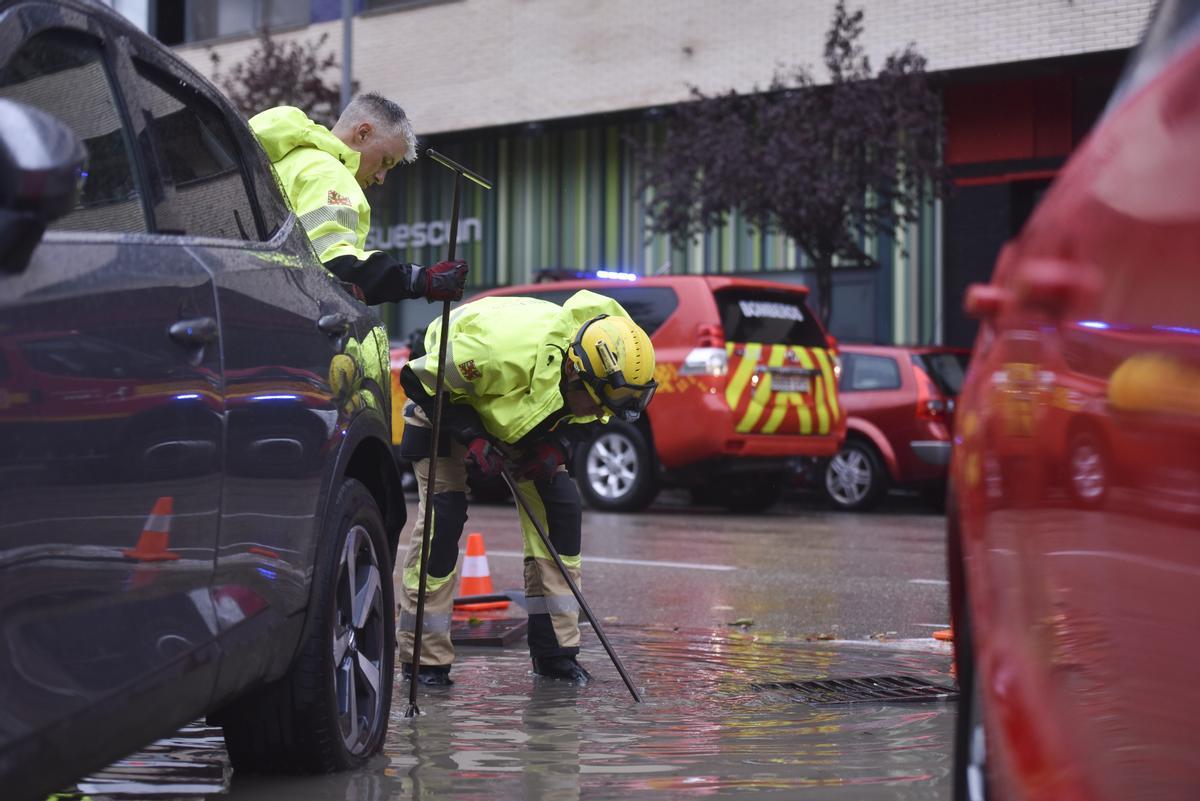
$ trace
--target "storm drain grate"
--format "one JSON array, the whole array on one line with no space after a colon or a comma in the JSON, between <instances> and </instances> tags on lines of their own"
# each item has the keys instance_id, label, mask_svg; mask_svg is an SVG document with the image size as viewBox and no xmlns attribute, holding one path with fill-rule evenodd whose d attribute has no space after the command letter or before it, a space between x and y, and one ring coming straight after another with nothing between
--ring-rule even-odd
<instances>
[{"instance_id":1,"label":"storm drain grate","mask_svg":"<svg viewBox=\"0 0 1200 801\"><path fill-rule=\"evenodd\" d=\"M795 693L794 700L816 705L832 705L866 703L898 703L953 700L958 695L955 689L931 683L909 676L873 676L869 677L784 682L758 683L753 685L756 689L789 691Z\"/></svg>"},{"instance_id":2,"label":"storm drain grate","mask_svg":"<svg viewBox=\"0 0 1200 801\"><path fill-rule=\"evenodd\" d=\"M461 645L506 647L521 639L526 633L528 623L527 618L496 618L494 619L453 620L451 626L451 638L453 643Z\"/></svg>"}]
</instances>

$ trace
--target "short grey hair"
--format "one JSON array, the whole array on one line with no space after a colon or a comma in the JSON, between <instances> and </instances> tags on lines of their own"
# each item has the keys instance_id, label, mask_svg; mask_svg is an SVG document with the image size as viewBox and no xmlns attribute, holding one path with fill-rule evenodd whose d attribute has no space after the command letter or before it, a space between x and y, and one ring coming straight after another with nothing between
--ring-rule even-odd
<instances>
[{"instance_id":1,"label":"short grey hair","mask_svg":"<svg viewBox=\"0 0 1200 801\"><path fill-rule=\"evenodd\" d=\"M338 126L345 124L352 125L365 120L391 135L398 135L402 137L406 145L403 159L404 163L413 163L417 158L418 141L410 120L403 109L396 103L375 92L356 95L339 117Z\"/></svg>"}]
</instances>

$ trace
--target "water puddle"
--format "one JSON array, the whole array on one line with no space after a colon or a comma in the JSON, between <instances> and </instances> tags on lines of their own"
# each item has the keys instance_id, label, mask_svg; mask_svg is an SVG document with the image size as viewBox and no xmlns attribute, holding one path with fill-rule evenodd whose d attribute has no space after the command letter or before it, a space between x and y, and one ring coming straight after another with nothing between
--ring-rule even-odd
<instances>
[{"instance_id":1,"label":"water puddle","mask_svg":"<svg viewBox=\"0 0 1200 801\"><path fill-rule=\"evenodd\" d=\"M929 703L816 708L794 702L786 691L752 689L753 683L854 676L909 675L950 685L949 659L945 654L898 651L840 642L833 644L777 639L763 633L615 626L606 630L647 700L636 705L595 639L585 634L584 662L597 680L583 689L534 678L524 646L505 649L460 649L452 689L420 689L421 718L405 719L407 684L397 682L389 736L382 754L359 772L325 777L228 777L228 762L215 731L196 726L110 768L80 785L93 799L200 800L225 792L228 799L382 801L396 799L610 799L738 796L870 799L950 799L954 704Z\"/></svg>"}]
</instances>

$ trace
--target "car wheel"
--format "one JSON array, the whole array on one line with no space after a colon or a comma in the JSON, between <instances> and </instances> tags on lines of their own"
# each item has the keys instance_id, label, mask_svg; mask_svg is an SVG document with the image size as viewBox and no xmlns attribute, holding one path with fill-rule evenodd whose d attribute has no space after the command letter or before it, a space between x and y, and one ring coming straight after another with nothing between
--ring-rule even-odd
<instances>
[{"instance_id":1,"label":"car wheel","mask_svg":"<svg viewBox=\"0 0 1200 801\"><path fill-rule=\"evenodd\" d=\"M974 656L972 632L969 612L964 610L962 618L955 630L955 661L960 690L956 728L954 773L955 783L955 798L970 801L985 801L991 797L988 786L987 737L984 721L984 709L977 667Z\"/></svg>"},{"instance_id":2,"label":"car wheel","mask_svg":"<svg viewBox=\"0 0 1200 801\"><path fill-rule=\"evenodd\" d=\"M783 494L787 479L785 475L775 474L767 474L743 478L734 486L724 491L722 502L727 510L737 513L757 513L765 511L776 503Z\"/></svg>"},{"instance_id":3,"label":"car wheel","mask_svg":"<svg viewBox=\"0 0 1200 801\"><path fill-rule=\"evenodd\" d=\"M360 766L381 748L386 732L391 703L395 642L392 566L382 518L374 498L358 480L346 479L337 493L319 546L304 637L289 673L278 681L235 702L217 717L225 729L226 745L235 769L248 771L326 773Z\"/></svg>"},{"instance_id":4,"label":"car wheel","mask_svg":"<svg viewBox=\"0 0 1200 801\"><path fill-rule=\"evenodd\" d=\"M637 427L623 422L614 421L601 428L598 436L576 449L575 474L583 496L591 508L600 510L628 512L644 510L653 500L657 493L657 485L654 473L655 467L646 439Z\"/></svg>"},{"instance_id":5,"label":"car wheel","mask_svg":"<svg viewBox=\"0 0 1200 801\"><path fill-rule=\"evenodd\" d=\"M1106 497L1110 480L1107 456L1100 438L1090 431L1081 431L1071 437L1067 451L1067 481L1068 489L1073 499L1078 505L1094 509L1102 505Z\"/></svg>"},{"instance_id":6,"label":"car wheel","mask_svg":"<svg viewBox=\"0 0 1200 801\"><path fill-rule=\"evenodd\" d=\"M872 446L857 440L847 440L840 451L831 458L825 468L822 484L826 497L836 508L847 511L861 511L873 507L886 489L887 479L882 462Z\"/></svg>"}]
</instances>

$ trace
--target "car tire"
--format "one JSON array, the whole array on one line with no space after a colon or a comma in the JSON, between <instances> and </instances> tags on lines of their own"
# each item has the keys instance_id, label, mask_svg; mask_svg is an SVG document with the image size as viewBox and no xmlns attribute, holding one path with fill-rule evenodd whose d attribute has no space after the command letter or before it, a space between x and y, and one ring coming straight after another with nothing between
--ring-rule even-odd
<instances>
[{"instance_id":1,"label":"car tire","mask_svg":"<svg viewBox=\"0 0 1200 801\"><path fill-rule=\"evenodd\" d=\"M395 619L391 559L382 517L372 494L357 480L345 479L336 495L318 548L305 633L289 673L280 680L235 702L217 717L224 727L227 748L235 770L253 772L326 773L359 767L381 749L386 733L391 703L395 646Z\"/></svg>"},{"instance_id":2,"label":"car tire","mask_svg":"<svg viewBox=\"0 0 1200 801\"><path fill-rule=\"evenodd\" d=\"M620 421L612 421L599 429L596 437L575 449L575 476L582 495L591 508L603 511L630 512L641 511L650 505L658 491L654 460L645 436L636 426Z\"/></svg>"},{"instance_id":3,"label":"car tire","mask_svg":"<svg viewBox=\"0 0 1200 801\"><path fill-rule=\"evenodd\" d=\"M838 509L844 511L864 511L873 507L887 490L888 478L882 460L872 445L857 439L847 439L839 452L829 459L822 473L821 488L828 502Z\"/></svg>"},{"instance_id":4,"label":"car tire","mask_svg":"<svg viewBox=\"0 0 1200 801\"><path fill-rule=\"evenodd\" d=\"M717 497L721 497L723 506L732 513L750 514L764 512L780 500L787 483L787 476L779 474L767 474L747 477L740 480L732 487L724 490L723 495L719 493Z\"/></svg>"},{"instance_id":5,"label":"car tire","mask_svg":"<svg viewBox=\"0 0 1200 801\"><path fill-rule=\"evenodd\" d=\"M975 656L970 615L964 598L964 609L955 629L955 663L960 692L955 730L954 779L955 790L954 798L966 801L986 801L992 797L988 784L987 735L984 723L985 712Z\"/></svg>"},{"instance_id":6,"label":"car tire","mask_svg":"<svg viewBox=\"0 0 1200 801\"><path fill-rule=\"evenodd\" d=\"M1085 428L1074 432L1069 439L1066 454L1066 479L1067 489L1072 499L1078 506L1090 509L1100 508L1105 502L1111 482L1110 467L1107 452L1101 439L1096 433Z\"/></svg>"}]
</instances>

